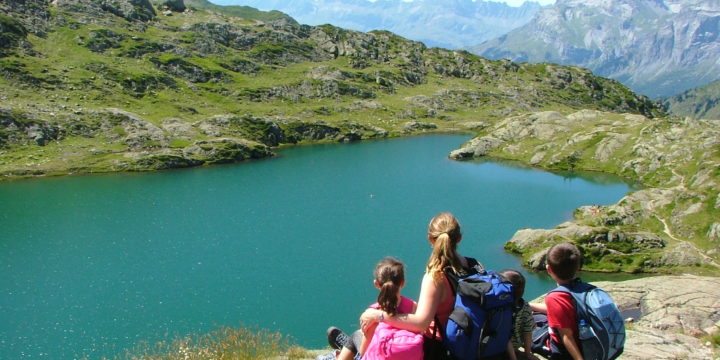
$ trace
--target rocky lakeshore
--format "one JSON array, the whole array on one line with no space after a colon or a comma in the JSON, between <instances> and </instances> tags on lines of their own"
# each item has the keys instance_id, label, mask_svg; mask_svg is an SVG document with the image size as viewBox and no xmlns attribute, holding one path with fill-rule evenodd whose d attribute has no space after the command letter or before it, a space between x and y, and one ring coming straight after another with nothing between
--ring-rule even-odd
<instances>
[{"instance_id":1,"label":"rocky lakeshore","mask_svg":"<svg viewBox=\"0 0 720 360\"><path fill-rule=\"evenodd\" d=\"M607 206L589 205L575 210L573 219L552 229L521 229L506 244L506 250L522 256L529 269L544 270L544 253L549 246L560 241L575 241L585 252L585 269L593 271L717 273L720 248L720 201L718 183L720 164L720 121L671 118L654 119L632 114L618 114L584 110L566 115L558 112L537 112L507 118L483 129L482 134L449 155L456 159L488 157L517 160L530 165L565 172L590 171L614 174L638 182L640 189L630 193L615 204Z\"/></svg>"}]
</instances>

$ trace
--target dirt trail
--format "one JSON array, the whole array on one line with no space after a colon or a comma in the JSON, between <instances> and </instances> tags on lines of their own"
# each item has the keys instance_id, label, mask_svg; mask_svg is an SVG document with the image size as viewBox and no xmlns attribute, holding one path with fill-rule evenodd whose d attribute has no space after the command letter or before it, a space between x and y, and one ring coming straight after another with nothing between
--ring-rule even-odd
<instances>
[{"instance_id":1,"label":"dirt trail","mask_svg":"<svg viewBox=\"0 0 720 360\"><path fill-rule=\"evenodd\" d=\"M680 239L673 234L667 220L659 215L656 210L655 203L654 201L650 201L647 208L652 214L655 218L663 224L663 231L667 236L676 241L684 243L690 246L697 251L697 252L704 260L708 264L720 268L720 264L711 257L706 254L703 250L697 247L697 245L689 241ZM672 172L674 175L680 178L680 182L675 188L680 191L687 191L685 184L685 178L679 174L673 169Z\"/></svg>"}]
</instances>

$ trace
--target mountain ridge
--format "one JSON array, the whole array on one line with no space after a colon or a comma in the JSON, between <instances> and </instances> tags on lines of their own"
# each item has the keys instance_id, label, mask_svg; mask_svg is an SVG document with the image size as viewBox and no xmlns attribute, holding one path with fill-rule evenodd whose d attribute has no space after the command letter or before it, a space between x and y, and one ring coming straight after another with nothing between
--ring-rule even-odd
<instances>
[{"instance_id":1,"label":"mountain ridge","mask_svg":"<svg viewBox=\"0 0 720 360\"><path fill-rule=\"evenodd\" d=\"M457 49L463 48L500 35L529 21L532 16L541 6L535 2L527 2L517 8L500 2L488 1L457 0L440 2L418 0L411 2L398 1L338 0L288 1L278 0L215 0L219 4L243 4L266 10L277 9L291 15L300 22L312 25L328 23L341 27L361 31L388 30L407 38L422 42L429 46Z\"/></svg>"},{"instance_id":2,"label":"mountain ridge","mask_svg":"<svg viewBox=\"0 0 720 360\"><path fill-rule=\"evenodd\" d=\"M668 96L709 83L720 76L720 65L715 61L720 55L720 3L716 0L694 0L688 1L666 0L649 1L627 0L596 0L590 1L558 0L553 7L540 10L531 22L500 37L469 49L473 52L489 58L507 58L514 61L549 62L586 67L600 75L617 79L637 91L651 97Z\"/></svg>"}]
</instances>

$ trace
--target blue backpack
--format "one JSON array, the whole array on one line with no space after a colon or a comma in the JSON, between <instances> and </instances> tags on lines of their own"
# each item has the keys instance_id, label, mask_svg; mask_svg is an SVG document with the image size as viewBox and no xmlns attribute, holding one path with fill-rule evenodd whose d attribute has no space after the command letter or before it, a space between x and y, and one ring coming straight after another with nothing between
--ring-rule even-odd
<instances>
[{"instance_id":1,"label":"blue backpack","mask_svg":"<svg viewBox=\"0 0 720 360\"><path fill-rule=\"evenodd\" d=\"M580 348L585 360L613 360L622 354L624 348L625 336L624 320L612 298L604 291L590 284L582 282L578 279L571 284L560 286L551 291L568 293L573 297L578 324L578 337L580 341ZM553 353L565 353L564 347L560 344L553 343L548 333L547 323L544 319L544 324L540 324L533 334L533 352L549 357Z\"/></svg>"},{"instance_id":2,"label":"blue backpack","mask_svg":"<svg viewBox=\"0 0 720 360\"><path fill-rule=\"evenodd\" d=\"M477 273L467 276L458 278L451 275L448 279L457 280L455 308L451 314L443 338L443 344L454 358L462 360L473 360L500 354L507 351L507 345L512 333L512 313L514 300L512 284L501 276L490 270L486 271L480 268Z\"/></svg>"}]
</instances>

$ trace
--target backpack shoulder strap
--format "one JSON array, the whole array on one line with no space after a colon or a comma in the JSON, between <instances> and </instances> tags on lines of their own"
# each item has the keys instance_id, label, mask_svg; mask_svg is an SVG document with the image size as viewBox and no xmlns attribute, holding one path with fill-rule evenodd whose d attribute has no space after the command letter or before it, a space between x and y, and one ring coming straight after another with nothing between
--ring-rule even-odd
<instances>
[{"instance_id":1,"label":"backpack shoulder strap","mask_svg":"<svg viewBox=\"0 0 720 360\"><path fill-rule=\"evenodd\" d=\"M597 287L593 285L585 282L582 282L580 278L576 278L571 283L560 285L550 292L563 292L571 295L575 306L575 311L579 321L579 319L586 319L589 317L586 302L587 293Z\"/></svg>"},{"instance_id":2,"label":"backpack shoulder strap","mask_svg":"<svg viewBox=\"0 0 720 360\"><path fill-rule=\"evenodd\" d=\"M467 264L467 268L465 268L463 274L458 274L454 272L451 268L447 268L444 272L449 282L453 295L456 295L457 291L457 287L460 279L464 277L478 273L484 273L485 271L483 266L475 258L469 257L465 257Z\"/></svg>"}]
</instances>

